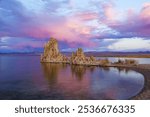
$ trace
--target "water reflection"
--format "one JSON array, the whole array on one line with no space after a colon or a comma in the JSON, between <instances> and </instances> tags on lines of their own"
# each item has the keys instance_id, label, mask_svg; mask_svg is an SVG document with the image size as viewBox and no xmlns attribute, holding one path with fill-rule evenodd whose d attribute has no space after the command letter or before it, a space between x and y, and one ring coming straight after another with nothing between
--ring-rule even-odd
<instances>
[{"instance_id":1,"label":"water reflection","mask_svg":"<svg viewBox=\"0 0 150 117\"><path fill-rule=\"evenodd\" d=\"M96 67L89 67L77 65L74 65L60 64L44 63L42 63L42 67L44 74L45 78L49 81L50 85L52 82L52 84L57 82L58 75L60 71L61 70L62 70L66 71L69 66L71 69L71 73L72 77L76 76L74 77L78 79L77 80L81 81L84 77L84 76L86 73L87 72L93 73L95 68ZM101 68L107 71L109 70L108 66L107 68ZM62 75L63 78L65 75Z\"/></svg>"},{"instance_id":2,"label":"water reflection","mask_svg":"<svg viewBox=\"0 0 150 117\"><path fill-rule=\"evenodd\" d=\"M83 79L84 78L84 74L86 74L86 72L93 73L95 68L96 67L91 67L93 66L89 67L80 65L71 65L71 71L72 75L76 77L79 81Z\"/></svg>"},{"instance_id":3,"label":"water reflection","mask_svg":"<svg viewBox=\"0 0 150 117\"><path fill-rule=\"evenodd\" d=\"M83 77L86 71L86 68L83 66L71 65L71 69L72 75L75 75L77 77L79 81L82 80Z\"/></svg>"},{"instance_id":4,"label":"water reflection","mask_svg":"<svg viewBox=\"0 0 150 117\"><path fill-rule=\"evenodd\" d=\"M98 67L89 66L91 67L84 66L72 65L71 65L61 64L44 63L42 66L45 77L48 81L50 89L55 87L55 90L59 90L63 96L67 99L127 99L137 94L142 89L144 84L143 77L142 75L133 71L123 68Z\"/></svg>"},{"instance_id":5,"label":"water reflection","mask_svg":"<svg viewBox=\"0 0 150 117\"><path fill-rule=\"evenodd\" d=\"M109 72L110 71L110 67L100 67L100 69L106 72Z\"/></svg>"},{"instance_id":6,"label":"water reflection","mask_svg":"<svg viewBox=\"0 0 150 117\"><path fill-rule=\"evenodd\" d=\"M103 67L83 66L78 66L66 64L62 64L40 63L40 56L16 55L18 56L0 56L0 63L0 99L128 99L133 96L137 95L142 89L144 85L144 78L141 74L131 70L120 68Z\"/></svg>"},{"instance_id":7,"label":"water reflection","mask_svg":"<svg viewBox=\"0 0 150 117\"><path fill-rule=\"evenodd\" d=\"M123 72L127 73L126 74L130 72L131 70L126 68L120 67L116 67L116 69L117 69L119 73Z\"/></svg>"},{"instance_id":8,"label":"water reflection","mask_svg":"<svg viewBox=\"0 0 150 117\"><path fill-rule=\"evenodd\" d=\"M51 84L55 84L57 81L58 73L61 66L57 64L43 63L42 62L42 66L45 78L46 78L50 85Z\"/></svg>"}]
</instances>

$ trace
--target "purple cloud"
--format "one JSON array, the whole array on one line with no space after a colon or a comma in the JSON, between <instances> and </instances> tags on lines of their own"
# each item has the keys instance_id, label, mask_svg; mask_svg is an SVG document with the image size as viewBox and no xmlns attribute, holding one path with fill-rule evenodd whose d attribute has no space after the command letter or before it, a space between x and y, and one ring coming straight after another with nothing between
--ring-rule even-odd
<instances>
[{"instance_id":1,"label":"purple cloud","mask_svg":"<svg viewBox=\"0 0 150 117\"><path fill-rule=\"evenodd\" d=\"M106 11L107 12L109 13L105 13L106 18L103 22L108 26L113 29L119 32L120 34L120 36L125 37L148 37L149 39L150 35L150 11L149 13L150 9L150 3L146 3L146 5L145 3L139 13L135 13L133 10L129 10L127 13L127 17L124 21L120 20L115 20L114 17L117 17L117 14L114 14L114 10L112 6L109 6Z\"/></svg>"}]
</instances>

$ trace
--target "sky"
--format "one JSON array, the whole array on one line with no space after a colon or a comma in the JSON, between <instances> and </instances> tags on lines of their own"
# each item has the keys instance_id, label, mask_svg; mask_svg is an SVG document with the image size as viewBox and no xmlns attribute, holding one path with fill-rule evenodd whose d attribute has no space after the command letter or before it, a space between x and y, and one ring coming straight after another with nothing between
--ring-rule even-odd
<instances>
[{"instance_id":1,"label":"sky","mask_svg":"<svg viewBox=\"0 0 150 117\"><path fill-rule=\"evenodd\" d=\"M52 37L56 38L59 43L59 47L61 51L74 51L81 46L85 51L114 51L131 52L146 51L150 51L150 0L0 0L0 53L23 52L39 52L43 51L44 44Z\"/></svg>"}]
</instances>

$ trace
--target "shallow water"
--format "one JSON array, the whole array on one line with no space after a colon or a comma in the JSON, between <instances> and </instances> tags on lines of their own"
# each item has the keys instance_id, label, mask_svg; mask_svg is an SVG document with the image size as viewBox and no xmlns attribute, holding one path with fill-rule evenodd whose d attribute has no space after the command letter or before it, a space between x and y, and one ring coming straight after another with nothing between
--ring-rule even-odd
<instances>
[{"instance_id":1,"label":"shallow water","mask_svg":"<svg viewBox=\"0 0 150 117\"><path fill-rule=\"evenodd\" d=\"M92 67L79 66L63 64L54 64L46 63L40 64L40 56L18 55L0 55L0 99L128 99L138 94L142 89L144 85L144 79L143 75L134 71L120 68Z\"/></svg>"}]
</instances>

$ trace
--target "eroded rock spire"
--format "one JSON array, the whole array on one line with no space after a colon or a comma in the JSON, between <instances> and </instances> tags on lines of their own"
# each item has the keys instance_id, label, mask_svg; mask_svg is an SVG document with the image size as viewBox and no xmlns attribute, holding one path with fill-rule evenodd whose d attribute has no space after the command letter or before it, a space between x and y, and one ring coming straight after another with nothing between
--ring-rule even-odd
<instances>
[{"instance_id":1,"label":"eroded rock spire","mask_svg":"<svg viewBox=\"0 0 150 117\"><path fill-rule=\"evenodd\" d=\"M50 38L50 41L49 39L48 43L45 44L44 48L44 52L41 56L41 62L68 62L68 58L59 52L58 45L58 43L56 39L54 38Z\"/></svg>"}]
</instances>

